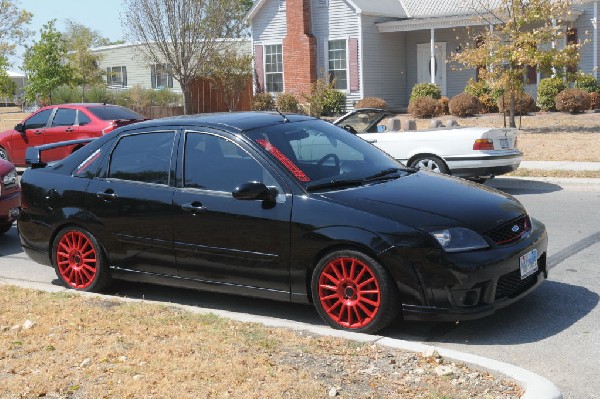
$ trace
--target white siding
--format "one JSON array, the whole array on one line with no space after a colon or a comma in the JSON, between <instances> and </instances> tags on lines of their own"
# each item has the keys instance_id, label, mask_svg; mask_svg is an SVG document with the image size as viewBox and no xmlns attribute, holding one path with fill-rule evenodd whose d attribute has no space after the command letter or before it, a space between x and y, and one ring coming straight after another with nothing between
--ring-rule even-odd
<instances>
[{"instance_id":1,"label":"white siding","mask_svg":"<svg viewBox=\"0 0 600 399\"><path fill-rule=\"evenodd\" d=\"M286 23L285 0L266 0L255 17L252 19L252 36L253 40L256 44L260 44L263 42L281 42L286 34Z\"/></svg>"},{"instance_id":2,"label":"white siding","mask_svg":"<svg viewBox=\"0 0 600 399\"><path fill-rule=\"evenodd\" d=\"M593 3L588 3L586 4L579 4L576 9L583 11L583 14L573 23L573 27L577 29L578 40L582 42L588 41L581 47L581 56L579 65L579 69L588 74L593 73L594 69L599 66L593 64L593 30L594 28L592 22L594 15L594 7ZM600 12L600 5L599 7L599 14Z\"/></svg>"},{"instance_id":3,"label":"white siding","mask_svg":"<svg viewBox=\"0 0 600 399\"><path fill-rule=\"evenodd\" d=\"M136 45L118 45L114 46L109 46L105 48L92 49L93 53L100 55L101 57L99 64L100 69L106 72L106 67L111 67L126 66L127 70L127 85L130 87L135 85L139 85L145 88L151 88L151 71L150 64L146 62ZM173 79L173 90L181 90L179 83Z\"/></svg>"},{"instance_id":4,"label":"white siding","mask_svg":"<svg viewBox=\"0 0 600 399\"><path fill-rule=\"evenodd\" d=\"M375 24L384 21L380 18L368 16L363 16L362 23L364 53L362 57L363 63L364 97L378 97L383 99L388 103L388 107L392 109L400 109L407 107L407 83L406 64L407 54L405 44L405 33L380 33Z\"/></svg>"}]
</instances>

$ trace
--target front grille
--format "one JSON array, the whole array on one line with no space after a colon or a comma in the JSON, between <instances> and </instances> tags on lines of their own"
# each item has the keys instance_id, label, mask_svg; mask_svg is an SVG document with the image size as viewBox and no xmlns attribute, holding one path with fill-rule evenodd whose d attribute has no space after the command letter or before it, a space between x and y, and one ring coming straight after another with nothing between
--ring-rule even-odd
<instances>
[{"instance_id":1,"label":"front grille","mask_svg":"<svg viewBox=\"0 0 600 399\"><path fill-rule=\"evenodd\" d=\"M527 232L531 229L531 225L529 216L525 214L520 217L502 225L485 234L489 237L498 245L508 244L516 241L522 237Z\"/></svg>"},{"instance_id":2,"label":"front grille","mask_svg":"<svg viewBox=\"0 0 600 399\"><path fill-rule=\"evenodd\" d=\"M540 270L522 280L519 269L512 272L501 276L497 283L496 290L495 299L505 298L503 297L513 298L517 296L532 287L536 283Z\"/></svg>"}]
</instances>

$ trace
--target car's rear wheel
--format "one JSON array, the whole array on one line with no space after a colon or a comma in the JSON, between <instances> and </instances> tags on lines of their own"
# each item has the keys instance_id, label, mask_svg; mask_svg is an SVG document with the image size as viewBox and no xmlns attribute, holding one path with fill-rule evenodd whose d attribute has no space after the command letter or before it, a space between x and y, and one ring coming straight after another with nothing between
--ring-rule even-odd
<instances>
[{"instance_id":1,"label":"car's rear wheel","mask_svg":"<svg viewBox=\"0 0 600 399\"><path fill-rule=\"evenodd\" d=\"M1 225L0 226L0 234L3 234L9 231L12 227L12 222L8 223L5 223Z\"/></svg>"},{"instance_id":2,"label":"car's rear wheel","mask_svg":"<svg viewBox=\"0 0 600 399\"><path fill-rule=\"evenodd\" d=\"M53 244L52 256L56 274L64 285L75 290L97 292L101 291L107 287L110 282L110 275L108 265L102 250L94 236L85 230L78 227L69 227L60 231L56 237Z\"/></svg>"},{"instance_id":3,"label":"car's rear wheel","mask_svg":"<svg viewBox=\"0 0 600 399\"><path fill-rule=\"evenodd\" d=\"M0 159L7 160L5 161L10 161L10 159L6 150L2 147L0 147Z\"/></svg>"},{"instance_id":4,"label":"car's rear wheel","mask_svg":"<svg viewBox=\"0 0 600 399\"><path fill-rule=\"evenodd\" d=\"M374 333L388 326L397 316L401 305L397 288L388 272L374 259L360 252L351 250L344 250L330 253L319 261L313 273L311 285L313 302L321 318L328 324L334 328L366 333Z\"/></svg>"},{"instance_id":5,"label":"car's rear wheel","mask_svg":"<svg viewBox=\"0 0 600 399\"><path fill-rule=\"evenodd\" d=\"M430 171L438 173L448 174L449 170L447 166L444 161L440 158L436 156L432 155L422 155L416 157L410 162L409 166L421 170Z\"/></svg>"}]
</instances>

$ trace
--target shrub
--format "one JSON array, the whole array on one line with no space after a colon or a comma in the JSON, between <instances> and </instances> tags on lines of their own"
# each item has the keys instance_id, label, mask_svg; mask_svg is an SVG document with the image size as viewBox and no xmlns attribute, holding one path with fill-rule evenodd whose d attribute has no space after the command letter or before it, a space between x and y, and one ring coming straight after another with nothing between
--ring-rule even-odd
<instances>
[{"instance_id":1,"label":"shrub","mask_svg":"<svg viewBox=\"0 0 600 399\"><path fill-rule=\"evenodd\" d=\"M427 96L423 96L416 98L410 102L408 108L408 112L415 118L429 118L435 116L438 110L439 104L437 100Z\"/></svg>"},{"instance_id":2,"label":"shrub","mask_svg":"<svg viewBox=\"0 0 600 399\"><path fill-rule=\"evenodd\" d=\"M565 89L565 85L562 78L554 77L556 78L547 78L541 79L538 85L537 94L537 103L543 111L556 111L555 99L556 95Z\"/></svg>"},{"instance_id":3,"label":"shrub","mask_svg":"<svg viewBox=\"0 0 600 399\"><path fill-rule=\"evenodd\" d=\"M409 101L410 102L419 97L430 97L437 100L441 98L441 89L436 85L432 83L420 83L413 86L413 87Z\"/></svg>"},{"instance_id":4,"label":"shrub","mask_svg":"<svg viewBox=\"0 0 600 399\"><path fill-rule=\"evenodd\" d=\"M532 96L527 93L523 92L518 92L515 97L515 115L521 115L526 114L530 112L535 112L537 108L534 100ZM508 112L510 108L510 103L508 95L497 98L497 105L500 112Z\"/></svg>"},{"instance_id":5,"label":"shrub","mask_svg":"<svg viewBox=\"0 0 600 399\"><path fill-rule=\"evenodd\" d=\"M441 116L450 114L449 113L449 98L445 96L442 96L438 101L437 109L436 112L436 116Z\"/></svg>"},{"instance_id":6,"label":"shrub","mask_svg":"<svg viewBox=\"0 0 600 399\"><path fill-rule=\"evenodd\" d=\"M576 88L571 89L566 89L559 93L556 97L556 106L557 110L564 112L576 113L583 112L589 109L591 104L590 95L586 91Z\"/></svg>"},{"instance_id":7,"label":"shrub","mask_svg":"<svg viewBox=\"0 0 600 399\"><path fill-rule=\"evenodd\" d=\"M482 96L478 98L480 102L480 107L481 105L480 112L483 113L494 113L498 112L498 109L497 100L492 97L491 95L487 94L483 94Z\"/></svg>"},{"instance_id":8,"label":"shrub","mask_svg":"<svg viewBox=\"0 0 600 399\"><path fill-rule=\"evenodd\" d=\"M182 103L182 94L177 93L165 88L158 90L149 90L149 97L151 105L160 106L173 106L178 105Z\"/></svg>"},{"instance_id":9,"label":"shrub","mask_svg":"<svg viewBox=\"0 0 600 399\"><path fill-rule=\"evenodd\" d=\"M590 94L590 109L596 110L594 109L600 109L600 93L598 92L593 92L591 93Z\"/></svg>"},{"instance_id":10,"label":"shrub","mask_svg":"<svg viewBox=\"0 0 600 399\"><path fill-rule=\"evenodd\" d=\"M259 111L268 111L274 109L274 101L272 95L269 93L263 92L261 93L256 93L253 99L252 104L252 110Z\"/></svg>"},{"instance_id":11,"label":"shrub","mask_svg":"<svg viewBox=\"0 0 600 399\"><path fill-rule=\"evenodd\" d=\"M344 112L346 98L345 94L339 91L334 88L334 83L323 79L319 79L312 84L310 93L301 95L308 101L307 110L311 116L319 117L325 115L339 114Z\"/></svg>"},{"instance_id":12,"label":"shrub","mask_svg":"<svg viewBox=\"0 0 600 399\"><path fill-rule=\"evenodd\" d=\"M296 97L291 93L279 93L276 99L276 107L280 112L291 113L299 113L299 103Z\"/></svg>"},{"instance_id":13,"label":"shrub","mask_svg":"<svg viewBox=\"0 0 600 399\"><path fill-rule=\"evenodd\" d=\"M105 86L94 86L89 89L86 93L85 97L87 102L98 103L114 103L114 98Z\"/></svg>"},{"instance_id":14,"label":"shrub","mask_svg":"<svg viewBox=\"0 0 600 399\"><path fill-rule=\"evenodd\" d=\"M465 86L464 91L465 92L472 95L480 99L483 95L491 95L491 90L485 81L481 80L482 81L477 81L471 77Z\"/></svg>"},{"instance_id":15,"label":"shrub","mask_svg":"<svg viewBox=\"0 0 600 399\"><path fill-rule=\"evenodd\" d=\"M501 90L493 90L489 87L485 81L476 81L471 78L465 87L465 92L470 94L478 98L481 104L481 108L479 112L484 113L491 113L498 112L497 98L502 95Z\"/></svg>"},{"instance_id":16,"label":"shrub","mask_svg":"<svg viewBox=\"0 0 600 399\"><path fill-rule=\"evenodd\" d=\"M354 106L355 109L364 108L372 108L387 109L387 102L384 100L380 98L376 97L367 97L358 101Z\"/></svg>"},{"instance_id":17,"label":"shrub","mask_svg":"<svg viewBox=\"0 0 600 399\"><path fill-rule=\"evenodd\" d=\"M77 89L69 86L63 85L53 90L52 95L52 102L55 104L60 104L71 103L81 101L81 93L79 93Z\"/></svg>"},{"instance_id":18,"label":"shrub","mask_svg":"<svg viewBox=\"0 0 600 399\"><path fill-rule=\"evenodd\" d=\"M467 93L462 93L453 97L449 102L449 110L451 115L456 116L463 117L468 116L472 116L476 114L480 111L481 105L477 97L471 94Z\"/></svg>"},{"instance_id":19,"label":"shrub","mask_svg":"<svg viewBox=\"0 0 600 399\"><path fill-rule=\"evenodd\" d=\"M589 93L598 92L600 91L600 88L596 79L593 75L582 73L576 74L574 87L581 89Z\"/></svg>"}]
</instances>

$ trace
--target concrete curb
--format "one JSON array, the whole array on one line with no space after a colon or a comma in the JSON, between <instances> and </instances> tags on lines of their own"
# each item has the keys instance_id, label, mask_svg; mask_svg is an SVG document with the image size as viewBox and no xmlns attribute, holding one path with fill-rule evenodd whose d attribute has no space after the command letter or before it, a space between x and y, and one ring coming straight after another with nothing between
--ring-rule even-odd
<instances>
[{"instance_id":1,"label":"concrete curb","mask_svg":"<svg viewBox=\"0 0 600 399\"><path fill-rule=\"evenodd\" d=\"M523 189L543 192L556 191L556 189L560 189L572 191L600 191L600 178L565 178L543 177L506 177L502 176L487 181L484 185L499 189Z\"/></svg>"},{"instance_id":2,"label":"concrete curb","mask_svg":"<svg viewBox=\"0 0 600 399\"><path fill-rule=\"evenodd\" d=\"M563 399L562 394L552 382L543 377L528 370L506 363L487 358L458 351L420 343L373 335L337 330L322 326L315 326L310 324L265 316L261 316L215 309L211 309L188 305L168 303L169 306L199 314L213 314L221 317L243 322L259 323L267 327L284 328L312 333L321 336L336 337L363 343L371 343L390 348L422 353L433 349L444 358L469 364L479 368L485 369L497 374L502 374L520 383L526 393L520 399ZM88 296L107 299L106 295L92 293L78 292L46 283L32 282L4 278L0 280L0 285L11 285L50 292L70 292ZM112 300L119 300L125 302L147 303L165 305L164 302L141 299L107 296Z\"/></svg>"}]
</instances>

